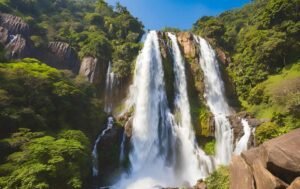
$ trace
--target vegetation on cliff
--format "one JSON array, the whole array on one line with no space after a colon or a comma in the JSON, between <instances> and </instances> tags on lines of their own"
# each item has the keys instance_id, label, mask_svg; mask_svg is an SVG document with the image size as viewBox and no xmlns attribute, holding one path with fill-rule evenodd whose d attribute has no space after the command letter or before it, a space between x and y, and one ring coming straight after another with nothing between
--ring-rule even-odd
<instances>
[{"instance_id":1,"label":"vegetation on cliff","mask_svg":"<svg viewBox=\"0 0 300 189\"><path fill-rule=\"evenodd\" d=\"M23 0L0 0L0 11L18 16L28 23L30 28L30 38L34 43L36 47L40 48L47 45L48 42L55 41L65 42L71 45L79 54L81 58L85 56L92 56L103 61L107 61L112 60L113 64L113 69L116 73L118 77L125 78L131 75L130 69L140 48L138 43L144 32L142 23L132 16L129 11L118 3L115 7L111 7L103 0L61 0L57 1L51 0L35 0L31 1Z\"/></svg>"},{"instance_id":2,"label":"vegetation on cliff","mask_svg":"<svg viewBox=\"0 0 300 189\"><path fill-rule=\"evenodd\" d=\"M90 163L91 165L90 152L91 146L88 138L93 139L101 126L105 116L102 112L102 106L100 101L95 98L95 89L90 84L85 82L82 78L74 76L71 72L59 71L44 64L34 59L24 59L24 60L12 63L0 63L0 143L1 149L0 164L0 188L82 188L84 182L90 174Z\"/></svg>"},{"instance_id":3,"label":"vegetation on cliff","mask_svg":"<svg viewBox=\"0 0 300 189\"><path fill-rule=\"evenodd\" d=\"M216 17L203 17L194 24L193 31L209 39L215 47L220 47L232 58L231 62L226 69L230 76L233 80L243 109L254 114L257 118L264 118L270 120L265 124L273 125L268 130L277 134L268 135L266 131L261 131L269 127L259 128L256 133L259 142L279 135L285 133L294 128L300 127L299 108L300 103L299 99L300 83L299 85L300 73L299 68L300 42L300 0L256 0L242 8L225 12Z\"/></svg>"}]
</instances>

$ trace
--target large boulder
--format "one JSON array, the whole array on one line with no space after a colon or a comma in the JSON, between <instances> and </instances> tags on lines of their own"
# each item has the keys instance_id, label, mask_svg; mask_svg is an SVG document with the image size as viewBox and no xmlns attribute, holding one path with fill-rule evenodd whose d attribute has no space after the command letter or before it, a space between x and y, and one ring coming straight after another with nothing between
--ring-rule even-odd
<instances>
[{"instance_id":1,"label":"large boulder","mask_svg":"<svg viewBox=\"0 0 300 189\"><path fill-rule=\"evenodd\" d=\"M256 189L285 189L288 185L281 180L277 177L273 176L263 165L260 161L256 161L256 159L252 165L252 168L256 186Z\"/></svg>"},{"instance_id":2,"label":"large boulder","mask_svg":"<svg viewBox=\"0 0 300 189\"><path fill-rule=\"evenodd\" d=\"M289 188L296 186L300 183L297 179L300 175L300 148L299 150L300 142L300 129L296 129L287 134L283 135L279 137L268 141L257 147L242 153L241 157L239 159L233 158L231 165L231 189L237 189L238 182L240 177L244 177L250 174L246 173L240 175L239 177L237 173L245 172L245 170L251 170L255 183L255 187L252 189L286 189L290 184ZM241 158L246 164L241 165Z\"/></svg>"},{"instance_id":3,"label":"large boulder","mask_svg":"<svg viewBox=\"0 0 300 189\"><path fill-rule=\"evenodd\" d=\"M300 187L300 177L297 177L291 184L287 189L299 189Z\"/></svg>"},{"instance_id":4,"label":"large boulder","mask_svg":"<svg viewBox=\"0 0 300 189\"><path fill-rule=\"evenodd\" d=\"M235 156L232 158L232 162L234 162L230 164L230 188L233 189L254 189L254 180L253 175L250 168L244 160L244 159L239 156Z\"/></svg>"},{"instance_id":5,"label":"large boulder","mask_svg":"<svg viewBox=\"0 0 300 189\"><path fill-rule=\"evenodd\" d=\"M296 177L300 176L300 129L291 132L287 134L269 141L263 144L263 148L266 150L267 156L267 160L266 162L267 168L270 172L279 177L287 183L291 183Z\"/></svg>"}]
</instances>

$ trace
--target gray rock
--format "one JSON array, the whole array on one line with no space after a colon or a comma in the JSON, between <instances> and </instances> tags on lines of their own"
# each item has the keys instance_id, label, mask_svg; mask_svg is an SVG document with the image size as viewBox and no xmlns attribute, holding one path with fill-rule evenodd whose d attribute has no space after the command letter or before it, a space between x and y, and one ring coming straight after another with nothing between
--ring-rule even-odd
<instances>
[{"instance_id":1,"label":"gray rock","mask_svg":"<svg viewBox=\"0 0 300 189\"><path fill-rule=\"evenodd\" d=\"M22 18L10 14L0 13L0 26L1 26L7 29L10 35L15 35L20 34L25 38L29 36L30 32L29 25L21 19Z\"/></svg>"}]
</instances>

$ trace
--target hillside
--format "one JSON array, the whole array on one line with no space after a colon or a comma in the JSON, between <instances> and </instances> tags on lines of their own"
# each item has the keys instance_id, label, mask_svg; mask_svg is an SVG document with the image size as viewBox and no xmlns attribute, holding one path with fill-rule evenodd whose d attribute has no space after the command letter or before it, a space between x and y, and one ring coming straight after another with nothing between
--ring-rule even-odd
<instances>
[{"instance_id":1,"label":"hillside","mask_svg":"<svg viewBox=\"0 0 300 189\"><path fill-rule=\"evenodd\" d=\"M160 31L144 31L144 25L119 3L112 7L103 0L0 0L0 189L94 189L104 186L114 189L131 189L152 188L237 189L241 183L247 189L269 189L297 187L300 175L297 165L299 158L298 139L300 124L300 0L255 0L240 8L224 12L217 16L205 16L196 21L189 31L181 31L176 28L168 27ZM295 162L289 165L290 158ZM282 153L283 159L276 154Z\"/></svg>"}]
</instances>

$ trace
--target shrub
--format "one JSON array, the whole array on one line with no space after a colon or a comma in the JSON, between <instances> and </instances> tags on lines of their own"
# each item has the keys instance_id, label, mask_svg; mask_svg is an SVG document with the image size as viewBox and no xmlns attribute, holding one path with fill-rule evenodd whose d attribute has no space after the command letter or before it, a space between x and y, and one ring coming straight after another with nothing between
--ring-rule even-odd
<instances>
[{"instance_id":1,"label":"shrub","mask_svg":"<svg viewBox=\"0 0 300 189\"><path fill-rule=\"evenodd\" d=\"M229 168L224 166L221 166L208 177L206 178L205 183L207 184L207 188L210 189L229 189Z\"/></svg>"},{"instance_id":2,"label":"shrub","mask_svg":"<svg viewBox=\"0 0 300 189\"><path fill-rule=\"evenodd\" d=\"M255 137L258 144L261 144L267 140L274 138L280 135L279 128L275 123L269 122L265 122L267 123L264 123L257 128L255 132Z\"/></svg>"}]
</instances>

